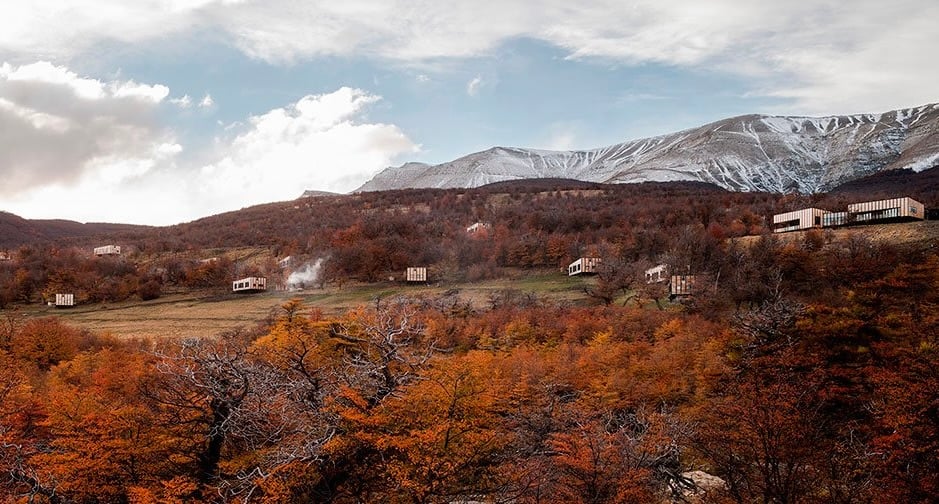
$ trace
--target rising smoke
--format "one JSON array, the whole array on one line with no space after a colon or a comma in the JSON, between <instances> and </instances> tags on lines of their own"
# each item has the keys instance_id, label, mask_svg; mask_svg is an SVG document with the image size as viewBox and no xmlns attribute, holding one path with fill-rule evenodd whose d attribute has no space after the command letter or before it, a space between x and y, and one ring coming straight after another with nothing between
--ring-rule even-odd
<instances>
[{"instance_id":1,"label":"rising smoke","mask_svg":"<svg viewBox=\"0 0 939 504\"><path fill-rule=\"evenodd\" d=\"M313 262L306 263L300 268L290 274L287 280L287 289L294 290L305 288L306 286L315 284L319 277L322 268L323 258L319 258Z\"/></svg>"}]
</instances>

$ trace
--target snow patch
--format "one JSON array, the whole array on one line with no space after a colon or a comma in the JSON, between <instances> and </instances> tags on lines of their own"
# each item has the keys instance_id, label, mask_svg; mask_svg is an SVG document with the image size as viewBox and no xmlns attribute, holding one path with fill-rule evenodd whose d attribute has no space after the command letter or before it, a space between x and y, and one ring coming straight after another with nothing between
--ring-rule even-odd
<instances>
[{"instance_id":1,"label":"snow patch","mask_svg":"<svg viewBox=\"0 0 939 504\"><path fill-rule=\"evenodd\" d=\"M939 153L936 153L920 159L911 163L908 163L901 168L903 169L910 169L916 172L918 172L935 167L939 164Z\"/></svg>"}]
</instances>

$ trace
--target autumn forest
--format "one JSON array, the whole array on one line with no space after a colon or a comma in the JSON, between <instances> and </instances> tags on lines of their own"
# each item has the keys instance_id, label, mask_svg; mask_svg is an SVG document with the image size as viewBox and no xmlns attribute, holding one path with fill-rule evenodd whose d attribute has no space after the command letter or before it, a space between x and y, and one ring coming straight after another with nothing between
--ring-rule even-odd
<instances>
[{"instance_id":1,"label":"autumn forest","mask_svg":"<svg viewBox=\"0 0 939 504\"><path fill-rule=\"evenodd\" d=\"M832 207L885 195L880 186L815 196L730 193L702 184L650 184L610 187L559 180L465 190L411 190L318 197L255 207L172 227L123 229L101 235L6 243L10 258L0 264L0 502L74 503L373 502L406 503L929 503L939 495L939 255L934 238L877 240L876 232L824 231L772 235L766 220L771 214L809 206ZM75 327L59 317L30 315L57 292L73 291L81 304L142 302L185 291L222 296L239 275L283 277L281 257L299 261L324 260L321 274L309 289L347 289L381 283L396 285L406 266L426 266L433 283L458 285L539 271L558 274L578 256L602 257L602 267L573 302L515 288L494 292L483 302L464 298L456 287L438 296L389 294L338 312L286 295L269 317L238 329L183 338L141 339ZM669 302L665 285L645 282L644 270L659 263L697 276L695 296ZM272 254L265 262L238 262L218 253L231 247L261 247ZM103 240L122 244L129 252L120 258L96 258L86 251ZM939 191L914 183L906 194L936 208ZM465 232L476 221L490 224L481 234Z\"/></svg>"}]
</instances>

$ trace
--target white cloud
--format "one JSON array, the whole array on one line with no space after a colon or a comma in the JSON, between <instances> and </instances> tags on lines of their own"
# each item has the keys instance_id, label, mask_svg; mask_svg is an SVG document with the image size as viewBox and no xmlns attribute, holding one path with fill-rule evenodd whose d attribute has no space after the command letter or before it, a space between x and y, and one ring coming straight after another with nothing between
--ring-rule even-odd
<instances>
[{"instance_id":1,"label":"white cloud","mask_svg":"<svg viewBox=\"0 0 939 504\"><path fill-rule=\"evenodd\" d=\"M185 95L180 98L173 98L168 101L184 109L190 108L192 104L192 101L189 95Z\"/></svg>"},{"instance_id":2,"label":"white cloud","mask_svg":"<svg viewBox=\"0 0 939 504\"><path fill-rule=\"evenodd\" d=\"M21 198L24 192L42 185L74 185L84 177L99 170L102 166L149 157L149 152L157 146L173 142L172 135L158 125L155 119L156 109L170 91L165 86L141 84L131 81L103 81L79 76L67 68L46 62L38 62L19 66L0 64L0 132L0 176L5 180L0 186L0 198Z\"/></svg>"},{"instance_id":3,"label":"white cloud","mask_svg":"<svg viewBox=\"0 0 939 504\"><path fill-rule=\"evenodd\" d=\"M328 94L305 96L295 103L249 119L247 130L227 141L220 142L219 151L224 153L221 158L200 170L200 197L213 202L221 208L296 198L305 188L344 192L354 189L377 171L386 167L399 155L417 152L417 146L395 125L367 123L362 120L365 109L380 99L361 90L345 87Z\"/></svg>"},{"instance_id":4,"label":"white cloud","mask_svg":"<svg viewBox=\"0 0 939 504\"><path fill-rule=\"evenodd\" d=\"M588 140L584 146L584 140L580 133L583 129L583 122L574 120L576 121L559 121L549 124L546 129L547 132L546 139L540 143L541 147L549 150L566 151L574 150L584 148L594 148L595 146Z\"/></svg>"},{"instance_id":5,"label":"white cloud","mask_svg":"<svg viewBox=\"0 0 939 504\"><path fill-rule=\"evenodd\" d=\"M466 89L467 95L474 97L478 95L480 89L484 83L482 77L479 75L477 75L467 83Z\"/></svg>"},{"instance_id":6,"label":"white cloud","mask_svg":"<svg viewBox=\"0 0 939 504\"><path fill-rule=\"evenodd\" d=\"M621 94L616 101L620 104L650 101L658 101L671 99L669 96L661 94L644 92L635 92L632 91Z\"/></svg>"},{"instance_id":7,"label":"white cloud","mask_svg":"<svg viewBox=\"0 0 939 504\"><path fill-rule=\"evenodd\" d=\"M206 94L203 98L199 103L199 107L202 108L208 108L213 107L215 103L213 99L210 94Z\"/></svg>"},{"instance_id":8,"label":"white cloud","mask_svg":"<svg viewBox=\"0 0 939 504\"><path fill-rule=\"evenodd\" d=\"M930 64L932 47L939 47L939 31L932 26L939 15L939 3L928 0L878 0L799 2L742 2L734 0L642 0L634 2L595 0L573 3L566 0L481 0L475 3L453 0L355 0L350 2L271 0L137 0L74 0L66 6L54 0L40 0L6 5L0 23L0 54L68 56L87 50L99 41L142 42L173 34L189 36L210 31L223 33L236 46L250 56L276 63L290 63L320 56L363 56L413 64L448 58L485 56L509 40L532 38L564 49L572 59L595 59L630 64L654 63L728 72L752 79L754 93L791 99L790 111L821 113L882 110L937 100L934 83L939 81L939 66Z\"/></svg>"},{"instance_id":9,"label":"white cloud","mask_svg":"<svg viewBox=\"0 0 939 504\"><path fill-rule=\"evenodd\" d=\"M356 188L376 172L394 163L397 156L418 152L418 147L396 125L367 122L365 112L381 98L358 89L342 88L332 93L305 96L296 102L230 125L212 146L187 150L170 134L146 122L146 113L117 121L112 110L132 101L146 104L145 113L155 107L148 97L137 94L115 97L119 84L102 83L103 96L83 108L78 105L87 101L65 83L56 84L60 106L53 111L36 107L36 103L13 102L7 81L0 80L0 128L12 134L0 136L0 174L12 183L0 185L4 210L31 218L67 218L83 221L119 220L127 223L170 224L256 204L295 198L307 188L343 192ZM105 126L87 127L101 121Z\"/></svg>"},{"instance_id":10,"label":"white cloud","mask_svg":"<svg viewBox=\"0 0 939 504\"><path fill-rule=\"evenodd\" d=\"M6 210L32 217L65 217L80 220L118 219L129 222L170 223L253 204L294 198L306 189L351 191L374 173L390 164L397 155L416 152L418 147L394 125L367 122L364 114L380 97L347 87L328 94L306 96L294 103L232 124L212 146L197 146L183 159L184 149L171 130L159 123L158 109L163 101L177 109L192 106L191 97L170 98L167 86L126 81L103 81L78 75L65 67L40 62L19 66L0 64L0 153L0 198ZM215 105L210 95L205 95L198 106L209 107Z\"/></svg>"}]
</instances>

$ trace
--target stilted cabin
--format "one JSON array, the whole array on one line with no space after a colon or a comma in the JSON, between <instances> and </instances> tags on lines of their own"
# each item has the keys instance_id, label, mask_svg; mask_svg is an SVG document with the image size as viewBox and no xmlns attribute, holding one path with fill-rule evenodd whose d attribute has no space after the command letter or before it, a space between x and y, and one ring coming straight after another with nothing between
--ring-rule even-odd
<instances>
[{"instance_id":1,"label":"stilted cabin","mask_svg":"<svg viewBox=\"0 0 939 504\"><path fill-rule=\"evenodd\" d=\"M115 256L121 254L121 247L117 245L105 245L107 246L95 247L94 250L94 256Z\"/></svg>"},{"instance_id":2,"label":"stilted cabin","mask_svg":"<svg viewBox=\"0 0 939 504\"><path fill-rule=\"evenodd\" d=\"M690 296L694 294L696 279L695 275L671 275L669 282L669 298L673 300L677 298Z\"/></svg>"},{"instance_id":3,"label":"stilted cabin","mask_svg":"<svg viewBox=\"0 0 939 504\"><path fill-rule=\"evenodd\" d=\"M427 267L408 267L406 271L406 281L410 283L425 282L427 281Z\"/></svg>"},{"instance_id":4,"label":"stilted cabin","mask_svg":"<svg viewBox=\"0 0 939 504\"><path fill-rule=\"evenodd\" d=\"M232 287L233 292L239 293L262 292L267 290L266 281L267 279L263 277L248 277L234 281Z\"/></svg>"},{"instance_id":5,"label":"stilted cabin","mask_svg":"<svg viewBox=\"0 0 939 504\"><path fill-rule=\"evenodd\" d=\"M664 282L668 280L667 271L667 265L661 264L654 267L645 270L645 278L647 284L659 283Z\"/></svg>"},{"instance_id":6,"label":"stilted cabin","mask_svg":"<svg viewBox=\"0 0 939 504\"><path fill-rule=\"evenodd\" d=\"M581 274L593 274L597 273L597 268L601 262L601 258L593 257L582 257L571 263L568 267L568 275L573 276Z\"/></svg>"},{"instance_id":7,"label":"stilted cabin","mask_svg":"<svg viewBox=\"0 0 939 504\"><path fill-rule=\"evenodd\" d=\"M489 230L492 226L488 223L482 222L477 222L473 224L466 228L466 233L471 234L483 233Z\"/></svg>"},{"instance_id":8,"label":"stilted cabin","mask_svg":"<svg viewBox=\"0 0 939 504\"><path fill-rule=\"evenodd\" d=\"M925 218L925 208L923 204L908 197L903 197L877 201L849 204L847 211L851 223L863 223L894 220L902 220L912 219L921 220Z\"/></svg>"},{"instance_id":9,"label":"stilted cabin","mask_svg":"<svg viewBox=\"0 0 939 504\"><path fill-rule=\"evenodd\" d=\"M808 229L822 227L823 221L823 217L830 212L826 210L814 208L808 208L774 215L773 218L773 231L777 233Z\"/></svg>"},{"instance_id":10,"label":"stilted cabin","mask_svg":"<svg viewBox=\"0 0 939 504\"><path fill-rule=\"evenodd\" d=\"M71 307L75 305L74 294L70 293L57 293L55 296L55 307L60 308Z\"/></svg>"}]
</instances>

